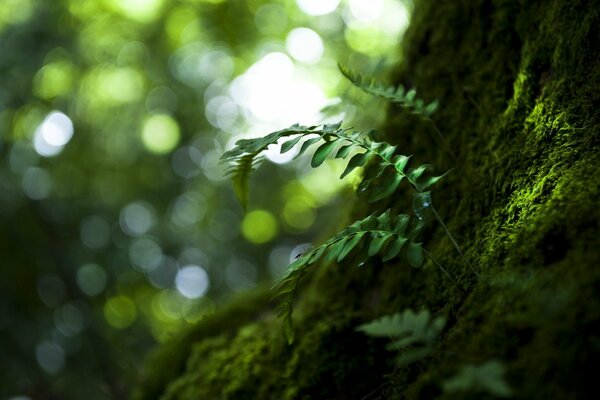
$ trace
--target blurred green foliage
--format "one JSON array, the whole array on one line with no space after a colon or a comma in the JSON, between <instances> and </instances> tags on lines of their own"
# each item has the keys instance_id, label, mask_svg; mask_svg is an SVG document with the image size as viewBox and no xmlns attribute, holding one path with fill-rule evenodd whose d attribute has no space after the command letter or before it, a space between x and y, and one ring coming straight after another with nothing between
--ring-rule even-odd
<instances>
[{"instance_id":1,"label":"blurred green foliage","mask_svg":"<svg viewBox=\"0 0 600 400\"><path fill-rule=\"evenodd\" d=\"M411 4L396 1L322 0L243 1L227 0L5 0L0 3L0 301L0 352L4 366L0 370L0 397L9 398L113 399L126 397L147 349L210 313L233 293L272 281L318 233L340 215L336 163L312 172L308 160L286 164L295 154L280 155L276 148L266 156L273 163L283 163L283 169L266 165L255 175L256 184L264 187L250 194L254 208L243 214L217 160L239 138L257 136L293 123L315 123L343 117L351 121L358 106L366 117L353 124L374 128L383 118L382 105L351 90L338 73L336 62L373 66L385 56L385 65L398 61L397 42L407 24ZM341 102L335 96L350 95L351 101ZM330 114L318 113L326 105Z\"/></svg>"}]
</instances>

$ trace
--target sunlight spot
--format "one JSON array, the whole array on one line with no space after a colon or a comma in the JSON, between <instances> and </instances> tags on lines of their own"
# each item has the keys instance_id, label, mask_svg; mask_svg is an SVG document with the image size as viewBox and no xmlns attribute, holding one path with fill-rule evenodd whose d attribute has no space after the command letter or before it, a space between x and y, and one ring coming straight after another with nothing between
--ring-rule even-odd
<instances>
[{"instance_id":1,"label":"sunlight spot","mask_svg":"<svg viewBox=\"0 0 600 400\"><path fill-rule=\"evenodd\" d=\"M155 216L154 217L155 212L151 205L144 202L133 202L126 206L121 212L119 221L123 232L131 236L139 236L148 232L154 224Z\"/></svg>"},{"instance_id":2,"label":"sunlight spot","mask_svg":"<svg viewBox=\"0 0 600 400\"><path fill-rule=\"evenodd\" d=\"M55 323L57 330L67 337L71 337L81 332L85 327L85 321L84 316L81 310L73 304L66 304L55 311L54 316Z\"/></svg>"},{"instance_id":3,"label":"sunlight spot","mask_svg":"<svg viewBox=\"0 0 600 400\"><path fill-rule=\"evenodd\" d=\"M150 22L157 18L160 15L164 0L104 0L111 8L126 17L139 22Z\"/></svg>"},{"instance_id":4,"label":"sunlight spot","mask_svg":"<svg viewBox=\"0 0 600 400\"><path fill-rule=\"evenodd\" d=\"M234 101L244 110L252 125L263 123L270 126L270 130L281 129L283 126L298 122L305 123L316 122L319 116L319 111L326 103L326 96L318 85L314 83L308 75L304 75L295 66L289 57L282 53L276 52L268 54L254 64L242 75L236 78L230 86L230 93Z\"/></svg>"},{"instance_id":5,"label":"sunlight spot","mask_svg":"<svg viewBox=\"0 0 600 400\"><path fill-rule=\"evenodd\" d=\"M282 277L286 271L288 266L293 262L293 257L290 256L292 252L293 248L288 246L277 246L270 252L269 257L269 269L273 277L278 278Z\"/></svg>"},{"instance_id":6,"label":"sunlight spot","mask_svg":"<svg viewBox=\"0 0 600 400\"><path fill-rule=\"evenodd\" d=\"M76 274L76 281L81 291L88 296L95 296L101 293L105 289L107 282L107 275L104 269L100 266L96 264L86 264L79 268Z\"/></svg>"},{"instance_id":7,"label":"sunlight spot","mask_svg":"<svg viewBox=\"0 0 600 400\"><path fill-rule=\"evenodd\" d=\"M36 356L39 366L48 373L53 375L58 373L64 367L65 359L65 354L62 347L56 343L48 341L40 342L36 347Z\"/></svg>"},{"instance_id":8,"label":"sunlight spot","mask_svg":"<svg viewBox=\"0 0 600 400\"><path fill-rule=\"evenodd\" d=\"M259 244L266 243L274 239L277 234L278 228L277 220L275 218L271 213L265 210L255 210L246 214L242 222L242 233L247 240L253 243Z\"/></svg>"},{"instance_id":9,"label":"sunlight spot","mask_svg":"<svg viewBox=\"0 0 600 400\"><path fill-rule=\"evenodd\" d=\"M350 5L349 3L350 10L354 18L363 22L372 22L379 18L382 13L384 9L384 0L350 0Z\"/></svg>"},{"instance_id":10,"label":"sunlight spot","mask_svg":"<svg viewBox=\"0 0 600 400\"><path fill-rule=\"evenodd\" d=\"M71 63L63 61L48 64L41 68L37 73L34 79L34 93L38 96L44 99L51 99L68 93L73 86L73 82L75 74L75 69Z\"/></svg>"},{"instance_id":11,"label":"sunlight spot","mask_svg":"<svg viewBox=\"0 0 600 400\"><path fill-rule=\"evenodd\" d=\"M304 13L315 16L327 14L332 12L338 7L340 0L297 0L297 4Z\"/></svg>"},{"instance_id":12,"label":"sunlight spot","mask_svg":"<svg viewBox=\"0 0 600 400\"><path fill-rule=\"evenodd\" d=\"M175 279L175 284L178 291L185 297L190 299L194 299L202 297L208 289L209 285L209 278L207 273L202 267L195 265L188 265L181 268L178 272Z\"/></svg>"},{"instance_id":13,"label":"sunlight spot","mask_svg":"<svg viewBox=\"0 0 600 400\"><path fill-rule=\"evenodd\" d=\"M151 238L147 237L143 237L135 240L129 245L129 258L134 267L143 272L149 272L157 268L163 260L163 251L157 242Z\"/></svg>"},{"instance_id":14,"label":"sunlight spot","mask_svg":"<svg viewBox=\"0 0 600 400\"><path fill-rule=\"evenodd\" d=\"M303 232L310 228L313 224L316 218L316 213L313 202L306 196L295 196L286 202L283 211L284 222L294 231Z\"/></svg>"},{"instance_id":15,"label":"sunlight spot","mask_svg":"<svg viewBox=\"0 0 600 400\"><path fill-rule=\"evenodd\" d=\"M314 64L320 60L323 54L324 49L322 40L318 34L312 30L307 28L296 28L289 32L286 39L286 47L288 51L296 60L310 64Z\"/></svg>"},{"instance_id":16,"label":"sunlight spot","mask_svg":"<svg viewBox=\"0 0 600 400\"><path fill-rule=\"evenodd\" d=\"M52 183L50 175L44 169L36 167L29 167L24 173L22 179L22 188L27 197L33 200L41 200L48 197L50 195L52 188Z\"/></svg>"},{"instance_id":17,"label":"sunlight spot","mask_svg":"<svg viewBox=\"0 0 600 400\"><path fill-rule=\"evenodd\" d=\"M109 325L117 329L123 329L128 327L133 324L137 317L137 309L135 304L129 297L122 295L110 298L105 304L103 309L104 313L104 317Z\"/></svg>"},{"instance_id":18,"label":"sunlight spot","mask_svg":"<svg viewBox=\"0 0 600 400\"><path fill-rule=\"evenodd\" d=\"M144 145L150 152L158 154L164 154L173 150L179 142L180 136L180 131L177 122L170 116L166 114L155 114L146 119L142 132L142 140Z\"/></svg>"},{"instance_id":19,"label":"sunlight spot","mask_svg":"<svg viewBox=\"0 0 600 400\"><path fill-rule=\"evenodd\" d=\"M46 117L36 130L34 136L33 141L34 147L37 153L42 156L49 157L57 155L62 151L65 145L69 142L73 135L73 125L71 120L64 114L57 111L53 111Z\"/></svg>"}]
</instances>

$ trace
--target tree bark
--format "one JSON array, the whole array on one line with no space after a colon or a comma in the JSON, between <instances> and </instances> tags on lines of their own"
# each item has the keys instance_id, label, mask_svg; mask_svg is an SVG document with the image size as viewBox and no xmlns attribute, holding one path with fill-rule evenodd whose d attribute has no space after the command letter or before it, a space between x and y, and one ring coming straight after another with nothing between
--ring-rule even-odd
<instances>
[{"instance_id":1,"label":"tree bark","mask_svg":"<svg viewBox=\"0 0 600 400\"><path fill-rule=\"evenodd\" d=\"M596 391L593 370L600 351L600 216L600 139L600 21L597 1L431 0L418 2L404 45L404 61L396 75L397 81L416 87L426 100L440 99L440 109L432 116L447 145L440 141L431 125L399 108L390 107L385 133L389 143L398 144L401 154L414 154L414 161L432 163L438 171L453 170L433 192L433 202L476 274L468 268L439 224L431 223L424 236L424 246L458 283L458 287L444 276L431 261L418 270L401 261L383 264L376 257L356 269L357 259L314 267L305 280L295 309L296 341L288 347L272 305L261 292L200 323L192 332L157 350L147 367L134 399L373 399L494 398L493 392L479 381L456 393L443 386L466 365L478 366L493 359L502 363L506 371L504 378L514 398L531 399L591 398ZM430 357L404 367L396 366L395 353L385 351L386 340L372 339L354 330L358 324L406 309L428 309L432 314L446 317L447 323ZM410 207L410 195L401 192L387 205L400 212ZM352 216L362 218L375 210L358 199Z\"/></svg>"}]
</instances>

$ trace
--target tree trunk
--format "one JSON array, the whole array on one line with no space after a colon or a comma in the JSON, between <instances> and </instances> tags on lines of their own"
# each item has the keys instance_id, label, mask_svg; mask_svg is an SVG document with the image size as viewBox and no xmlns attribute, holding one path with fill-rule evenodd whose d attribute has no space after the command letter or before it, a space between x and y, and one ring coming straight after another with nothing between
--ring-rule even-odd
<instances>
[{"instance_id":1,"label":"tree trunk","mask_svg":"<svg viewBox=\"0 0 600 400\"><path fill-rule=\"evenodd\" d=\"M600 112L600 9L597 2L572 0L532 1L502 0L419 1L404 45L405 59L395 78L417 89L425 100L440 99L440 109L432 116L444 140L437 136L433 125L392 106L385 129L386 139L415 161L432 163L438 171L453 170L433 192L433 202L468 261L463 261L441 226L432 221L423 241L424 246L458 283L451 282L431 260L418 270L401 260L385 264L373 257L359 269L355 258L340 264L314 266L304 280L301 295L295 305L296 342L289 346L265 292L251 294L154 353L134 397L140 399L369 399L493 398L504 393L491 387L506 382L514 398L531 399L591 398L596 391L593 372L600 349L600 151ZM446 317L446 326L435 343L432 355L408 365L398 366L395 352L385 351L386 339L373 339L354 329L361 323L409 308L429 310L433 315ZM464 366L477 366L493 360L502 363L506 372L490 379L463 371ZM388 206L401 212L411 205L409 195L400 192ZM358 199L353 216L360 219L375 210ZM459 375L465 382L455 391L446 384Z\"/></svg>"}]
</instances>

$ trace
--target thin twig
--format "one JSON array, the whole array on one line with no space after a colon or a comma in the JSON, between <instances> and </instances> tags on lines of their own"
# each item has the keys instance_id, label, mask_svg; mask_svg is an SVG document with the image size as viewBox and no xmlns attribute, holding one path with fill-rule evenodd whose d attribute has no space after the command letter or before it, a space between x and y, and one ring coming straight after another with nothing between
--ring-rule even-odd
<instances>
[{"instance_id":1,"label":"thin twig","mask_svg":"<svg viewBox=\"0 0 600 400\"><path fill-rule=\"evenodd\" d=\"M435 123L431 118L427 118L443 145L445 146L446 150L453 160L454 162L458 163L458 159L454 152L452 150L449 144L445 139L443 135Z\"/></svg>"},{"instance_id":2,"label":"thin twig","mask_svg":"<svg viewBox=\"0 0 600 400\"><path fill-rule=\"evenodd\" d=\"M430 258L447 277L449 279L455 284L460 291L464 293L465 291L464 289L448 272L427 250L423 248L424 253Z\"/></svg>"},{"instance_id":3,"label":"thin twig","mask_svg":"<svg viewBox=\"0 0 600 400\"><path fill-rule=\"evenodd\" d=\"M453 244L455 248L463 260L477 277L480 277L480 275L472 266L467 260L460 248L458 244L455 240L441 217L438 213L432 203L431 205L431 209L435 216L438 221Z\"/></svg>"}]
</instances>

